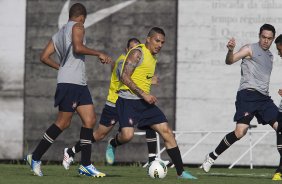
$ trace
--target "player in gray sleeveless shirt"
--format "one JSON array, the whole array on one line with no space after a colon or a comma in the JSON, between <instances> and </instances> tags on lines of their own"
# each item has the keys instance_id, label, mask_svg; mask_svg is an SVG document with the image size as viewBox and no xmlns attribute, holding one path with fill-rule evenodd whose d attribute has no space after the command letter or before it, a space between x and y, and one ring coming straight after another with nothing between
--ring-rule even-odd
<instances>
[{"instance_id":1,"label":"player in gray sleeveless shirt","mask_svg":"<svg viewBox=\"0 0 282 184\"><path fill-rule=\"evenodd\" d=\"M27 154L26 161L30 166L35 175L43 176L41 169L41 158L61 132L69 126L73 115L76 110L81 119L83 124L80 131L81 157L81 164L79 167L79 174L95 177L102 177L106 175L98 170L91 164L91 142L93 130L96 120L96 115L94 111L94 107L91 96L86 83L85 66L85 55L90 55L98 57L101 63L111 63L111 58L101 52L86 47L84 23L87 15L86 9L80 2L72 5L69 11L69 21L54 35L45 48L41 55L41 61L45 64L53 68L58 70L57 84L57 88L55 96L55 106L59 106L59 111L56 122L49 127L44 134L42 139L32 154ZM57 53L60 63L56 63L51 56L55 53Z\"/></svg>"},{"instance_id":2,"label":"player in gray sleeveless shirt","mask_svg":"<svg viewBox=\"0 0 282 184\"><path fill-rule=\"evenodd\" d=\"M210 169L214 162L218 157L221 154L226 150L234 143L243 137L247 132L250 125L250 122L255 116L259 124L269 124L277 133L277 143L282 142L282 135L279 133L281 128L277 121L278 109L271 99L268 91L269 87L269 83L273 62L273 56L269 50L270 47L275 37L275 28L269 24L265 24L260 28L259 37L259 43L249 44L244 46L237 52L233 53L236 43L234 38L230 39L227 45L228 50L225 61L228 66L242 59L241 68L241 80L239 89L237 93L236 102L236 112L234 116L234 120L236 124L235 130L227 134L220 143L215 150L207 155L202 167L205 172L209 172Z\"/></svg>"},{"instance_id":3,"label":"player in gray sleeveless shirt","mask_svg":"<svg viewBox=\"0 0 282 184\"><path fill-rule=\"evenodd\" d=\"M81 85L86 85L85 63L85 55L79 54L71 51L75 48L73 48L72 39L72 32L73 26L78 22L72 21L68 21L68 23L63 26L52 38L52 40L54 44L55 49L60 61L60 65L57 78L57 82L60 83L69 83ZM84 44L85 46L86 42L85 36L83 38L83 46Z\"/></svg>"}]
</instances>

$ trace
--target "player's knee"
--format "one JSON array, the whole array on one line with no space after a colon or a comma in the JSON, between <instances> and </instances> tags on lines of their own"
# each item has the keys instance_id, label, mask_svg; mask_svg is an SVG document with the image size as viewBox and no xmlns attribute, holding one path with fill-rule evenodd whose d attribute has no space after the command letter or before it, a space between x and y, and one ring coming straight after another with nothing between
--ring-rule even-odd
<instances>
[{"instance_id":1,"label":"player's knee","mask_svg":"<svg viewBox=\"0 0 282 184\"><path fill-rule=\"evenodd\" d=\"M133 135L131 134L127 135L124 136L124 141L129 142L133 137Z\"/></svg>"},{"instance_id":2,"label":"player's knee","mask_svg":"<svg viewBox=\"0 0 282 184\"><path fill-rule=\"evenodd\" d=\"M57 127L58 127L62 130L67 129L70 125L71 121L61 121L57 120L55 123Z\"/></svg>"},{"instance_id":3,"label":"player's knee","mask_svg":"<svg viewBox=\"0 0 282 184\"><path fill-rule=\"evenodd\" d=\"M106 134L104 133L96 133L98 134L94 134L94 137L96 141L99 141L105 138Z\"/></svg>"},{"instance_id":4,"label":"player's knee","mask_svg":"<svg viewBox=\"0 0 282 184\"><path fill-rule=\"evenodd\" d=\"M96 117L94 116L90 116L92 117L85 118L84 121L85 125L90 128L93 128L95 124L96 120Z\"/></svg>"},{"instance_id":5,"label":"player's knee","mask_svg":"<svg viewBox=\"0 0 282 184\"><path fill-rule=\"evenodd\" d=\"M174 136L173 132L170 128L169 126L165 126L161 128L159 132L164 140L165 142L169 142L173 140L174 140Z\"/></svg>"},{"instance_id":6,"label":"player's knee","mask_svg":"<svg viewBox=\"0 0 282 184\"><path fill-rule=\"evenodd\" d=\"M240 139L246 135L247 131L247 129L237 129L236 131L235 129L235 134L238 139Z\"/></svg>"},{"instance_id":7,"label":"player's knee","mask_svg":"<svg viewBox=\"0 0 282 184\"><path fill-rule=\"evenodd\" d=\"M133 132L125 132L127 133L122 133L122 142L128 142L133 138L134 134Z\"/></svg>"},{"instance_id":8,"label":"player's knee","mask_svg":"<svg viewBox=\"0 0 282 184\"><path fill-rule=\"evenodd\" d=\"M169 126L165 126L162 128L162 132L167 135L169 136L173 136L173 132Z\"/></svg>"}]
</instances>

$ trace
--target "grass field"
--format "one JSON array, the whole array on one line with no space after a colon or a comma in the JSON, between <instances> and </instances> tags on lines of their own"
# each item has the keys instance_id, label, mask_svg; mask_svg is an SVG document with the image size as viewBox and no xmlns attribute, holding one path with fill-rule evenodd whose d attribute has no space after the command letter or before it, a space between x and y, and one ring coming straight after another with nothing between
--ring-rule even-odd
<instances>
[{"instance_id":1,"label":"grass field","mask_svg":"<svg viewBox=\"0 0 282 184\"><path fill-rule=\"evenodd\" d=\"M103 178L92 178L84 176L79 176L77 171L78 165L73 165L69 171L64 170L62 166L58 165L43 165L42 169L45 177L40 177L34 176L27 165L15 164L0 164L0 184L66 184L88 184L92 183L99 184L149 184L159 183L166 184L184 183L207 184L257 184L278 183L282 182L272 181L271 179L274 169L266 169L260 168L251 170L247 168L236 168L230 170L226 168L214 168L207 174L198 168L184 168L198 177L198 180L183 180L177 179L175 169L168 169L168 175L163 179L152 179L146 175L146 169L138 166L99 166L98 169L99 169L107 174L107 176Z\"/></svg>"}]
</instances>

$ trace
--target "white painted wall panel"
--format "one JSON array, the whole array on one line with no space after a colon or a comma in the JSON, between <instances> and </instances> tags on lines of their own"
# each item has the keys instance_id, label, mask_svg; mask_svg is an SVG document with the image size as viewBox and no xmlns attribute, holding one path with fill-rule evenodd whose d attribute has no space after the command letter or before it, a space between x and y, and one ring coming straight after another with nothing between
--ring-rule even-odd
<instances>
[{"instance_id":1,"label":"white painted wall panel","mask_svg":"<svg viewBox=\"0 0 282 184\"><path fill-rule=\"evenodd\" d=\"M1 108L0 115L0 159L21 159L23 151L23 96L24 70L25 34L25 28L26 0L1 0L0 5L1 9L0 14L1 19L0 22L0 38L1 42L0 47L0 61L1 65L0 70L0 104Z\"/></svg>"}]
</instances>

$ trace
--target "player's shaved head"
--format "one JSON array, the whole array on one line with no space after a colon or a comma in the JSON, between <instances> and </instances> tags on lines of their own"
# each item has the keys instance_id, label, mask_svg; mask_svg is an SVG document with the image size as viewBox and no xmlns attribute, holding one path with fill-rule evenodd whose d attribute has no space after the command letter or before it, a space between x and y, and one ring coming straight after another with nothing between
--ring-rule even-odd
<instances>
[{"instance_id":1,"label":"player's shaved head","mask_svg":"<svg viewBox=\"0 0 282 184\"><path fill-rule=\"evenodd\" d=\"M85 6L80 3L76 3L72 5L69 11L69 18L75 18L82 15L86 18L87 14L87 12Z\"/></svg>"},{"instance_id":2,"label":"player's shaved head","mask_svg":"<svg viewBox=\"0 0 282 184\"><path fill-rule=\"evenodd\" d=\"M165 33L163 29L158 27L153 27L149 32L147 36L150 37L154 35L155 33L162 34L164 37L165 35Z\"/></svg>"},{"instance_id":3,"label":"player's shaved head","mask_svg":"<svg viewBox=\"0 0 282 184\"><path fill-rule=\"evenodd\" d=\"M132 42L138 44L140 44L141 43L139 39L135 38L130 38L127 43L127 48L129 48Z\"/></svg>"}]
</instances>

